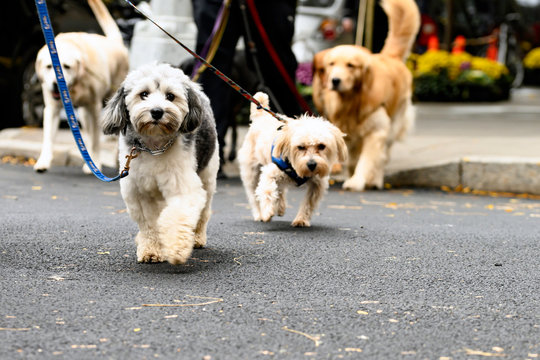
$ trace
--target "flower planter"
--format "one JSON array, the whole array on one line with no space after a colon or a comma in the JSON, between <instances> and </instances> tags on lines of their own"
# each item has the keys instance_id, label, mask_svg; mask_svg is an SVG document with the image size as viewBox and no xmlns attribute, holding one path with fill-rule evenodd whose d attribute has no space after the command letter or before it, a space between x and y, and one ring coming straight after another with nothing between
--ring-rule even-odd
<instances>
[{"instance_id":1,"label":"flower planter","mask_svg":"<svg viewBox=\"0 0 540 360\"><path fill-rule=\"evenodd\" d=\"M535 86L540 86L540 68L525 68L524 85Z\"/></svg>"}]
</instances>

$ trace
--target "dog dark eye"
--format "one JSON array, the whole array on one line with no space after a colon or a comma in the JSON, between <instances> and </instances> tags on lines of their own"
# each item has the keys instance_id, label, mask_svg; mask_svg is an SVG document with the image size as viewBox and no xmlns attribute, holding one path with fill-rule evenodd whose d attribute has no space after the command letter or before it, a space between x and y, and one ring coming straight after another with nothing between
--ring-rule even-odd
<instances>
[{"instance_id":1,"label":"dog dark eye","mask_svg":"<svg viewBox=\"0 0 540 360\"><path fill-rule=\"evenodd\" d=\"M333 62L330 62L329 65L332 66L336 63Z\"/></svg>"},{"instance_id":2,"label":"dog dark eye","mask_svg":"<svg viewBox=\"0 0 540 360\"><path fill-rule=\"evenodd\" d=\"M149 93L146 91L144 91L139 94L139 95L142 100L143 100L148 97Z\"/></svg>"},{"instance_id":3,"label":"dog dark eye","mask_svg":"<svg viewBox=\"0 0 540 360\"><path fill-rule=\"evenodd\" d=\"M301 145L297 146L297 149L301 151L307 150L306 149L306 147Z\"/></svg>"},{"instance_id":4,"label":"dog dark eye","mask_svg":"<svg viewBox=\"0 0 540 360\"><path fill-rule=\"evenodd\" d=\"M322 150L321 151L325 149L327 147L323 144L319 144L318 146L318 150Z\"/></svg>"},{"instance_id":5,"label":"dog dark eye","mask_svg":"<svg viewBox=\"0 0 540 360\"><path fill-rule=\"evenodd\" d=\"M66 70L68 70L72 67L71 66L66 64L64 66L63 64L63 68Z\"/></svg>"},{"instance_id":6,"label":"dog dark eye","mask_svg":"<svg viewBox=\"0 0 540 360\"><path fill-rule=\"evenodd\" d=\"M45 67L48 69L52 69L52 64L50 64Z\"/></svg>"},{"instance_id":7,"label":"dog dark eye","mask_svg":"<svg viewBox=\"0 0 540 360\"><path fill-rule=\"evenodd\" d=\"M347 67L350 68L354 68L354 65L351 63L347 63Z\"/></svg>"},{"instance_id":8,"label":"dog dark eye","mask_svg":"<svg viewBox=\"0 0 540 360\"><path fill-rule=\"evenodd\" d=\"M166 96L166 98L167 100L172 102L173 100L174 102L175 96L175 95L171 93L167 93Z\"/></svg>"}]
</instances>

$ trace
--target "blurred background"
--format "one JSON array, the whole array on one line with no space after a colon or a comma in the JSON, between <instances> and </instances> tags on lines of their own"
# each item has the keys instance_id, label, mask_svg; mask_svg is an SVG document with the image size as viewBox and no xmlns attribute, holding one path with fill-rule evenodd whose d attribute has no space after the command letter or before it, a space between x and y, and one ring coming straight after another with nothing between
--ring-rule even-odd
<instances>
[{"instance_id":1,"label":"blurred background","mask_svg":"<svg viewBox=\"0 0 540 360\"><path fill-rule=\"evenodd\" d=\"M499 101L508 99L512 88L524 86L540 86L540 0L416 0L422 14L422 25L412 54L407 63L414 76L416 101ZM311 80L311 59L317 51L340 44L353 43L363 45L377 52L381 49L387 32L386 16L376 0L298 0L295 36L292 47L299 63L296 81L302 94L309 99ZM5 9L0 15L1 38L0 57L0 96L3 106L3 116L0 127L41 126L42 106L41 91L34 72L34 58L44 43L33 0L5 1ZM173 58L175 64L180 64L188 55L171 42L165 41L165 47L179 52L168 53L165 57L158 51L144 50L144 60L136 49L137 40L144 45L153 41L148 35L150 28L132 8L122 0L105 1L123 34L125 43L133 49L130 59L132 63L151 60L169 61ZM102 33L85 0L47 0L55 33L74 31ZM173 14L166 14L170 0L152 0L149 4L133 1L154 14L157 20L186 22L181 34L175 33L180 38L194 39L196 29L191 20L191 1L179 0L174 5ZM253 79L237 79L241 85Z\"/></svg>"}]
</instances>

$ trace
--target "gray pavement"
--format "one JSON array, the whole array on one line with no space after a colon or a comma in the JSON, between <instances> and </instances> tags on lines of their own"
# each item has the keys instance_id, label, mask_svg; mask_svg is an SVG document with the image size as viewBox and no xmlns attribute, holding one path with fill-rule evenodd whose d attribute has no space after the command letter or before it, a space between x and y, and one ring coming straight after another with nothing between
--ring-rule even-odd
<instances>
[{"instance_id":1,"label":"gray pavement","mask_svg":"<svg viewBox=\"0 0 540 360\"><path fill-rule=\"evenodd\" d=\"M523 88L513 91L511 100L506 102L474 104L438 103L417 103L417 120L415 130L403 141L394 145L386 172L386 182L392 186L447 187L454 188L460 186L474 190L483 190L521 193L540 194L540 88ZM0 156L11 155L38 158L41 143L41 129L29 128L0 130ZM82 165L82 160L75 146L69 130L61 130L55 147L56 159L54 165ZM107 137L102 153L104 165L112 167L116 166L115 141ZM237 163L227 163L225 169L226 173L233 177L238 176ZM239 145L247 128L239 127Z\"/></svg>"},{"instance_id":2,"label":"gray pavement","mask_svg":"<svg viewBox=\"0 0 540 360\"><path fill-rule=\"evenodd\" d=\"M284 216L265 223L252 221L240 179L219 180L208 228L208 247L195 250L187 265L137 264L134 240L138 227L129 218L116 183L104 183L72 167L57 167L42 175L27 166L0 164L0 360L87 359L303 360L322 359L417 360L539 359L540 353L540 272L538 230L540 200L479 196L421 189L397 189L350 194L332 185L314 215L311 228L298 229L290 226L306 189L293 187L287 196L289 205Z\"/></svg>"}]
</instances>

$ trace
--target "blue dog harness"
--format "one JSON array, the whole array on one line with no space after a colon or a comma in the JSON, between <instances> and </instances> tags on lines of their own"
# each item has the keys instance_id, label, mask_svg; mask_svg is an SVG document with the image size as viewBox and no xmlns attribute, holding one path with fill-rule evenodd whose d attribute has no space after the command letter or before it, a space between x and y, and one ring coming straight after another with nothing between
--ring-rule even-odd
<instances>
[{"instance_id":1,"label":"blue dog harness","mask_svg":"<svg viewBox=\"0 0 540 360\"><path fill-rule=\"evenodd\" d=\"M311 178L306 178L300 177L296 172L288 160L281 157L277 158L273 156L274 144L272 144L271 151L271 159L274 164L282 171L286 173L292 180L296 182L297 186L301 186Z\"/></svg>"}]
</instances>

